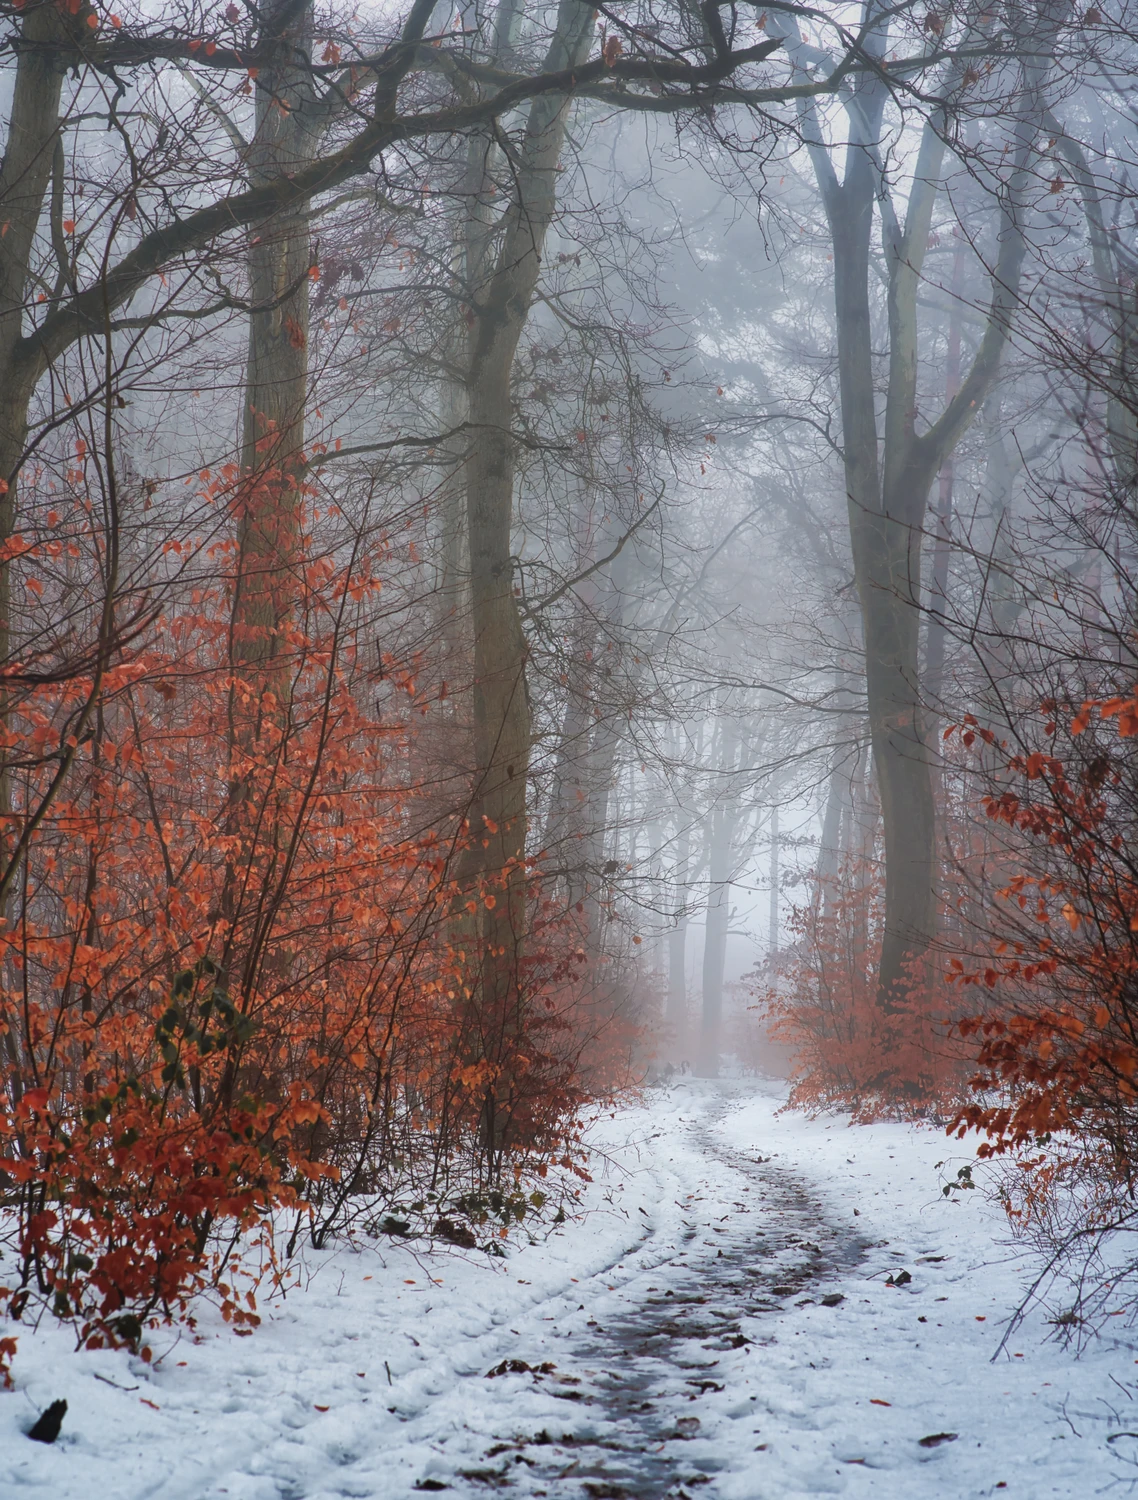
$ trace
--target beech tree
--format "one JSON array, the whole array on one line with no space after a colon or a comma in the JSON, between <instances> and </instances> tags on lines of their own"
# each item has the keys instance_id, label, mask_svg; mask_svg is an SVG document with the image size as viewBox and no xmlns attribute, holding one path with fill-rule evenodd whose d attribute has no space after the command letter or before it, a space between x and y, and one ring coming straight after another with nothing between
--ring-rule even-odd
<instances>
[{"instance_id":1,"label":"beech tree","mask_svg":"<svg viewBox=\"0 0 1138 1500\"><path fill-rule=\"evenodd\" d=\"M1036 141L1050 107L1048 75L1069 10L1061 5L999 32L992 14L969 10L928 24L936 42L938 74L924 85L934 101L921 125L903 219L894 208L886 110L894 96L891 49L907 21L870 2L862 11L860 45L876 65L858 76L841 100L848 127L842 175L832 161L831 128L809 99L799 105L801 127L829 226L833 257L843 453L852 552L864 633L866 685L874 764L881 800L886 873L885 924L879 976L879 1003L886 1012L911 984L924 982L919 966L937 927L936 813L919 656L922 557L929 489L992 387L1016 311L1026 249ZM1006 147L995 173L996 248L985 327L971 363L935 419L921 419L918 301L936 205L944 189L946 154L964 153L963 121L970 118L1006 121ZM887 327L880 330L874 315L875 266L871 248L875 214L880 217ZM802 79L820 55L789 27L782 33ZM880 338L886 350L883 397L877 399Z\"/></svg>"}]
</instances>

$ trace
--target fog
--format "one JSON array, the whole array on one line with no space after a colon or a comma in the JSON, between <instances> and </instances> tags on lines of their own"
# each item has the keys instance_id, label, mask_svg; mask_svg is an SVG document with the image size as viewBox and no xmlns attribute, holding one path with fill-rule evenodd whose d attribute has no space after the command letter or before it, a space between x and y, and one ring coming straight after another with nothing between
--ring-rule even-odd
<instances>
[{"instance_id":1,"label":"fog","mask_svg":"<svg viewBox=\"0 0 1138 1500\"><path fill-rule=\"evenodd\" d=\"M1114 1154L1110 1192L1131 1180L1138 877L1134 869L1138 380L1135 36L1129 9L1016 4L558 4L129 3L116 12L30 0L7 9L0 79L0 830L5 1160L64 1202L53 1130L91 1151L123 1110L125 1151L180 1124L188 1155L257 1140L272 1204L308 1194L317 1240L341 1227L359 1193L571 1166L581 1110L680 1069L709 1078L778 1074L800 1104L964 1118L1010 1149L1077 1127ZM44 1139L29 1137L29 1097L54 1114Z\"/></svg>"}]
</instances>

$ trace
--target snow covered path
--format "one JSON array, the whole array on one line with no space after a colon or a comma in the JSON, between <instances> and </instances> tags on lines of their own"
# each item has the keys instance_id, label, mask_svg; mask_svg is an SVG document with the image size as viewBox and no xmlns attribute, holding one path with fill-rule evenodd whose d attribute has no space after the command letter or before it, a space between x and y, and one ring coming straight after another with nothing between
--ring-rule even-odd
<instances>
[{"instance_id":1,"label":"snow covered path","mask_svg":"<svg viewBox=\"0 0 1138 1500\"><path fill-rule=\"evenodd\" d=\"M977 1192L942 1197L938 1185L968 1158L936 1132L779 1114L771 1086L684 1081L597 1126L610 1166L590 1191L590 1215L496 1261L477 1253L416 1254L413 1244L367 1241L306 1258L304 1282L245 1340L203 1318L197 1342L170 1333L151 1367L122 1353L74 1354L62 1329L3 1327L20 1337L15 1393L0 1397L0 1496L114 1500L327 1500L340 1496L397 1500L423 1492L596 1500L665 1496L773 1500L820 1494L935 1500L994 1495L1054 1500L1138 1489L1138 1336L1121 1326L1079 1360L1050 1341L1043 1314L1033 1315L998 1361L991 1363L1029 1263L1007 1243L1001 1214ZM37 1413L59 1395L70 1402L62 1437L50 1448L23 1437ZM534 1368L486 1376L510 1359ZM904 1267L912 1280L886 1285Z\"/></svg>"}]
</instances>

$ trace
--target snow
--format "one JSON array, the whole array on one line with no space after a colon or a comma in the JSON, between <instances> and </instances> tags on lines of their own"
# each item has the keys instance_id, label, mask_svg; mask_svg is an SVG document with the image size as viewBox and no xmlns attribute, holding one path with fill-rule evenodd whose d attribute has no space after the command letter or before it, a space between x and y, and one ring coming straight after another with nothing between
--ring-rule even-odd
<instances>
[{"instance_id":1,"label":"snow","mask_svg":"<svg viewBox=\"0 0 1138 1500\"><path fill-rule=\"evenodd\" d=\"M372 1238L304 1255L299 1283L251 1338L238 1338L205 1313L197 1334L155 1336L152 1366L123 1352L75 1352L66 1328L0 1325L19 1337L15 1391L0 1397L0 1495L107 1500L255 1500L402 1497L444 1486L450 1495L691 1496L768 1500L823 1494L926 1500L976 1496L1083 1497L1138 1485L1138 1336L1114 1323L1078 1360L1036 1311L991 1362L1033 1261L1009 1240L1000 1206L982 1192L940 1193L968 1153L936 1130L783 1114L775 1085L682 1081L594 1124L598 1171L581 1219L514 1239L506 1258ZM55 1397L70 1403L60 1439L49 1447L22 1435ZM509 1358L554 1371L486 1374ZM900 1287L885 1282L903 1267L913 1279ZM949 1433L956 1438L921 1447L919 1439Z\"/></svg>"}]
</instances>

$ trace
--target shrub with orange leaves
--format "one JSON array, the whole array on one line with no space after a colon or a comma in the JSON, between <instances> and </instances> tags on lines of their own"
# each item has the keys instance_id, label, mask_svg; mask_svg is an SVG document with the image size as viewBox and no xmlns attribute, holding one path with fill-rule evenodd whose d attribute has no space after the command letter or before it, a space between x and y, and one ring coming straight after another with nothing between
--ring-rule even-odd
<instances>
[{"instance_id":1,"label":"shrub with orange leaves","mask_svg":"<svg viewBox=\"0 0 1138 1500\"><path fill-rule=\"evenodd\" d=\"M1126 695L1067 705L1049 701L1043 705L1045 747L1004 756L984 805L989 819L1015 851L1020 871L1002 884L993 907L989 956L979 962L954 961L955 980L963 992L991 996L985 1005L959 1021L958 1032L978 1053L973 1100L958 1110L950 1128L962 1138L972 1129L983 1135L977 1154L1007 1160L1001 1193L1012 1222L1041 1239L1053 1267L1075 1265L1071 1328L1080 1327L1134 1269L1100 1257L1103 1237L1135 1223L1133 1190L1138 1176L1138 841L1138 698Z\"/></svg>"},{"instance_id":2,"label":"shrub with orange leaves","mask_svg":"<svg viewBox=\"0 0 1138 1500\"><path fill-rule=\"evenodd\" d=\"M476 1195L504 1173L542 1175L552 1160L576 1166L582 1040L569 946L551 925L527 955L522 1022L491 1038L472 1001L449 868L462 837L460 816L442 820L409 774L412 726L428 711L411 674L387 659L378 671L367 631L379 557L357 549L349 568L323 559L302 569L294 616L268 670L233 665L228 586L223 577L163 614L94 681L81 670L36 681L8 699L6 745L12 809L0 834L19 860L0 943L0 1210L20 1271L3 1293L14 1316L37 1304L74 1323L80 1342L143 1345L148 1322L190 1314L193 1295L211 1290L232 1323L255 1323L257 1275L277 1273L272 1229L292 1209L292 1244L306 1223L323 1238L360 1205L409 1191L441 1210L445 1194ZM506 1126L489 1149L480 1129L488 1092L506 1107ZM76 708L97 701L76 736ZM66 752L68 777L52 780Z\"/></svg>"},{"instance_id":3,"label":"shrub with orange leaves","mask_svg":"<svg viewBox=\"0 0 1138 1500\"><path fill-rule=\"evenodd\" d=\"M759 991L759 1008L770 1021L773 1038L789 1048L793 1059L790 1104L808 1109L842 1108L859 1120L936 1113L959 1096L963 1079L962 1050L947 1024L953 1002L933 959L922 963L913 980L885 1011L877 994L877 971L884 913L883 888L879 867L863 856L844 855L836 876L818 891L811 907L795 909L790 925L792 940L781 958L777 982Z\"/></svg>"}]
</instances>

